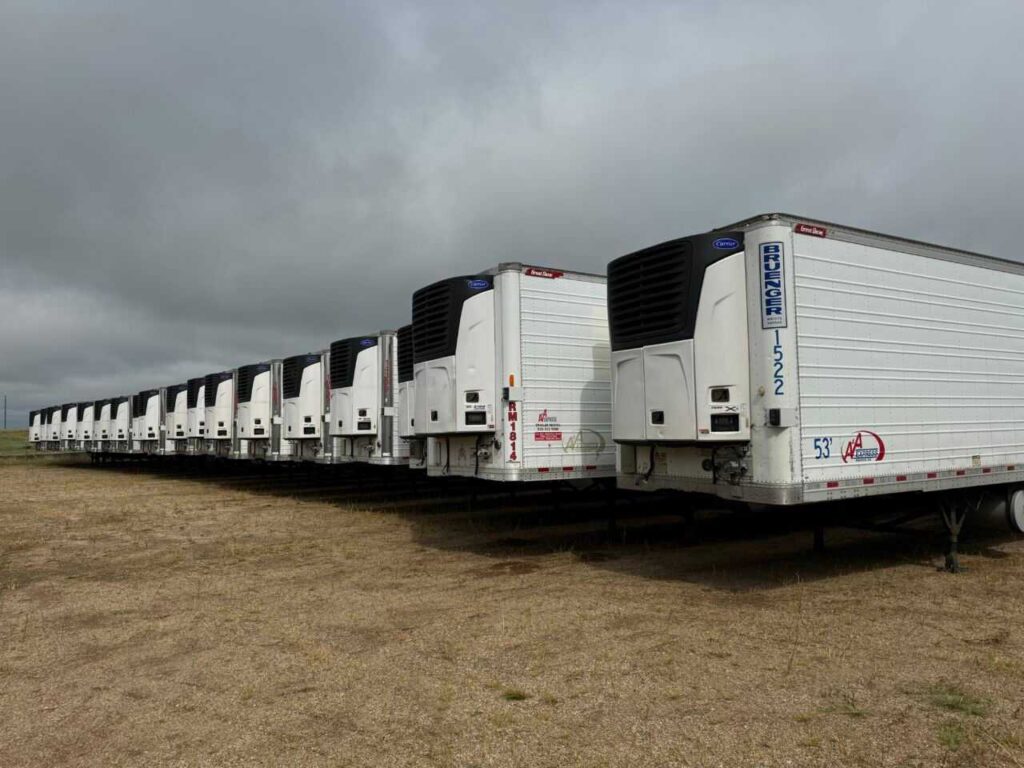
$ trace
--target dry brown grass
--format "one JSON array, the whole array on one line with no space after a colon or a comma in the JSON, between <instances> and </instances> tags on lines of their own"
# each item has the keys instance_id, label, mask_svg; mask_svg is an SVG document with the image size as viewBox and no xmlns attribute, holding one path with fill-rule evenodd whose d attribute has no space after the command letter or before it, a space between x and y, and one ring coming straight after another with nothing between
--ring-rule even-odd
<instances>
[{"instance_id":1,"label":"dry brown grass","mask_svg":"<svg viewBox=\"0 0 1024 768\"><path fill-rule=\"evenodd\" d=\"M825 559L809 554L809 535L789 531L775 512L751 535L751 517L704 525L704 544L680 542L678 521L663 510L640 510L614 541L605 540L601 523L588 508L545 509L537 499L470 512L460 499L423 506L416 491L398 486L353 488L348 481L297 477L180 477L164 472L7 463L0 475L0 766L273 766L1024 766L1023 542L1006 539L977 543L964 560L971 570L957 578L933 571L934 538L845 531L832 535Z\"/></svg>"}]
</instances>

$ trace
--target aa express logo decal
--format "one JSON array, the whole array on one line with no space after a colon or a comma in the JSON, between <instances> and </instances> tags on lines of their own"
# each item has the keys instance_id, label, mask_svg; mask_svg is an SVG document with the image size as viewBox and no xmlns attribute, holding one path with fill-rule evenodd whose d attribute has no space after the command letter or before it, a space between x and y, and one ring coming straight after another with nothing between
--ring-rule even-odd
<instances>
[{"instance_id":1,"label":"aa express logo decal","mask_svg":"<svg viewBox=\"0 0 1024 768\"><path fill-rule=\"evenodd\" d=\"M845 464L849 462L882 461L886 452L884 440L877 434L868 430L860 430L847 442L842 454L842 460Z\"/></svg>"},{"instance_id":2,"label":"aa express logo decal","mask_svg":"<svg viewBox=\"0 0 1024 768\"><path fill-rule=\"evenodd\" d=\"M535 428L534 437L534 441L545 442L561 442L562 438L562 432L557 417L553 415L549 415L548 410L544 409L539 415Z\"/></svg>"}]
</instances>

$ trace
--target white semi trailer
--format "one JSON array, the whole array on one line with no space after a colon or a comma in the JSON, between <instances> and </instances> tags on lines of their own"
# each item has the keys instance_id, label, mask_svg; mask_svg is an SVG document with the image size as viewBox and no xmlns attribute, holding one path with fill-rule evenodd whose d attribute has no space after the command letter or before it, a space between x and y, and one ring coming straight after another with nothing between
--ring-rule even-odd
<instances>
[{"instance_id":1,"label":"white semi trailer","mask_svg":"<svg viewBox=\"0 0 1024 768\"><path fill-rule=\"evenodd\" d=\"M205 453L206 433L205 400L205 377L198 377L187 380L187 454L192 455L200 455Z\"/></svg>"},{"instance_id":2,"label":"white semi trailer","mask_svg":"<svg viewBox=\"0 0 1024 768\"><path fill-rule=\"evenodd\" d=\"M32 447L37 449L42 440L43 430L43 411L40 410L30 411L29 428L29 442Z\"/></svg>"},{"instance_id":3,"label":"white semi trailer","mask_svg":"<svg viewBox=\"0 0 1024 768\"><path fill-rule=\"evenodd\" d=\"M1024 264L786 214L765 214L704 234L663 243L614 260L609 266L609 303L614 391L614 437L618 445L618 481L621 488L641 490L676 489L758 504L787 505L917 491L938 492L953 541L968 510L981 504L985 491L1006 497L1010 524L1024 531L1024 396L1018 384L1024 373Z\"/></svg>"},{"instance_id":4,"label":"white semi trailer","mask_svg":"<svg viewBox=\"0 0 1024 768\"><path fill-rule=\"evenodd\" d=\"M142 447L140 437L142 429L143 413L142 414L143 405L141 395L137 393L130 396L131 406L131 434L130 451L133 453L142 453Z\"/></svg>"},{"instance_id":5,"label":"white semi trailer","mask_svg":"<svg viewBox=\"0 0 1024 768\"><path fill-rule=\"evenodd\" d=\"M412 325L408 324L397 331L398 354L397 359L397 427L399 439L406 444L405 450L408 454L408 467L415 469L426 469L426 439L416 435L415 426L415 395L413 337Z\"/></svg>"},{"instance_id":6,"label":"white semi trailer","mask_svg":"<svg viewBox=\"0 0 1024 768\"><path fill-rule=\"evenodd\" d=\"M46 435L46 450L59 451L61 446L61 422L62 406L54 406L48 409L48 413Z\"/></svg>"},{"instance_id":7,"label":"white semi trailer","mask_svg":"<svg viewBox=\"0 0 1024 768\"><path fill-rule=\"evenodd\" d=\"M133 419L133 451L148 455L156 455L163 452L164 408L164 391L160 389L150 389L139 392L134 399L136 414Z\"/></svg>"},{"instance_id":8,"label":"white semi trailer","mask_svg":"<svg viewBox=\"0 0 1024 768\"><path fill-rule=\"evenodd\" d=\"M384 465L404 465L408 463L408 444L400 439L396 405L398 340L395 331L382 331L375 334L346 338L332 343L330 347L330 432L332 461L336 463L360 462Z\"/></svg>"},{"instance_id":9,"label":"white semi trailer","mask_svg":"<svg viewBox=\"0 0 1024 768\"><path fill-rule=\"evenodd\" d=\"M102 454L108 450L111 431L111 423L112 399L102 399L95 402L94 407L94 418L92 450L96 453Z\"/></svg>"},{"instance_id":10,"label":"white semi trailer","mask_svg":"<svg viewBox=\"0 0 1024 768\"><path fill-rule=\"evenodd\" d=\"M78 416L75 440L78 450L90 450L94 433L94 425L95 421L94 412L94 402L83 402L78 404L77 412Z\"/></svg>"},{"instance_id":11,"label":"white semi trailer","mask_svg":"<svg viewBox=\"0 0 1024 768\"><path fill-rule=\"evenodd\" d=\"M206 454L223 458L229 458L233 450L235 403L234 399L235 387L234 380L235 374L234 370L228 370L206 375L204 382L205 423L206 427Z\"/></svg>"},{"instance_id":12,"label":"white semi trailer","mask_svg":"<svg viewBox=\"0 0 1024 768\"><path fill-rule=\"evenodd\" d=\"M130 452L132 439L132 406L133 396L120 396L111 399L110 408L110 435L107 445L108 452L121 454Z\"/></svg>"},{"instance_id":13,"label":"white semi trailer","mask_svg":"<svg viewBox=\"0 0 1024 768\"><path fill-rule=\"evenodd\" d=\"M77 421L77 415L78 403L69 403L62 406L60 420L61 424L60 437L60 450L65 451L72 451L76 449Z\"/></svg>"},{"instance_id":14,"label":"white semi trailer","mask_svg":"<svg viewBox=\"0 0 1024 768\"><path fill-rule=\"evenodd\" d=\"M281 370L282 412L282 436L280 456L281 460L330 462L330 444L328 427L330 384L328 380L330 353L325 350L290 357L283 360Z\"/></svg>"},{"instance_id":15,"label":"white semi trailer","mask_svg":"<svg viewBox=\"0 0 1024 768\"><path fill-rule=\"evenodd\" d=\"M503 481L569 480L615 478L615 453L611 435L611 402L605 277L513 263L507 263L482 273L443 280L417 291L413 297L413 331L416 435L427 440L427 469L429 475L456 475Z\"/></svg>"},{"instance_id":16,"label":"white semi trailer","mask_svg":"<svg viewBox=\"0 0 1024 768\"><path fill-rule=\"evenodd\" d=\"M187 434L188 420L188 386L186 382L165 387L164 392L164 435L162 452L166 455L183 455L187 453L188 438Z\"/></svg>"},{"instance_id":17,"label":"white semi trailer","mask_svg":"<svg viewBox=\"0 0 1024 768\"><path fill-rule=\"evenodd\" d=\"M232 457L240 459L279 460L282 424L280 383L282 360L272 360L243 366L237 369L236 388L237 416L236 420L237 438L237 449Z\"/></svg>"}]
</instances>

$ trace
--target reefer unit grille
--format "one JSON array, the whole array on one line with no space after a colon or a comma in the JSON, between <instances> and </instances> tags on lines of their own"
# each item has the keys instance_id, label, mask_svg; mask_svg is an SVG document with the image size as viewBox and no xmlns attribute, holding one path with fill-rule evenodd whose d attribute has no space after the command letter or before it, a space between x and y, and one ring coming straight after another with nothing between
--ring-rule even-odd
<instances>
[{"instance_id":1,"label":"reefer unit grille","mask_svg":"<svg viewBox=\"0 0 1024 768\"><path fill-rule=\"evenodd\" d=\"M70 410L76 406L76 404L66 404L61 407L61 421L63 422L68 420L68 414Z\"/></svg>"},{"instance_id":2,"label":"reefer unit grille","mask_svg":"<svg viewBox=\"0 0 1024 768\"><path fill-rule=\"evenodd\" d=\"M188 385L184 383L166 387L165 398L165 409L168 414L175 409L176 400L179 393L187 389Z\"/></svg>"},{"instance_id":3,"label":"reefer unit grille","mask_svg":"<svg viewBox=\"0 0 1024 768\"><path fill-rule=\"evenodd\" d=\"M217 378L217 374L210 374L205 377L204 382L204 407L211 407L215 405L216 401Z\"/></svg>"},{"instance_id":4,"label":"reefer unit grille","mask_svg":"<svg viewBox=\"0 0 1024 768\"><path fill-rule=\"evenodd\" d=\"M132 418L136 418L140 416L144 415L143 397L139 394L131 395L131 414Z\"/></svg>"},{"instance_id":5,"label":"reefer unit grille","mask_svg":"<svg viewBox=\"0 0 1024 768\"><path fill-rule=\"evenodd\" d=\"M718 232L670 241L621 257L611 262L608 269L608 310L612 350L634 348L692 338L705 269L711 264L743 249L743 234Z\"/></svg>"},{"instance_id":6,"label":"reefer unit grille","mask_svg":"<svg viewBox=\"0 0 1024 768\"><path fill-rule=\"evenodd\" d=\"M154 389L142 391L138 395L138 416L145 416L149 400L154 396L159 395L159 390Z\"/></svg>"},{"instance_id":7,"label":"reefer unit grille","mask_svg":"<svg viewBox=\"0 0 1024 768\"><path fill-rule=\"evenodd\" d=\"M200 406L199 399L199 391L204 385L204 377L198 377L188 380L187 385L187 408L195 408Z\"/></svg>"},{"instance_id":8,"label":"reefer unit grille","mask_svg":"<svg viewBox=\"0 0 1024 768\"><path fill-rule=\"evenodd\" d=\"M98 400L94 402L94 419L99 420L101 414L102 408L110 402L109 398L102 400Z\"/></svg>"},{"instance_id":9,"label":"reefer unit grille","mask_svg":"<svg viewBox=\"0 0 1024 768\"><path fill-rule=\"evenodd\" d=\"M299 397L301 390L302 372L307 367L320 361L320 354L306 354L286 358L282 364L282 395L284 399Z\"/></svg>"},{"instance_id":10,"label":"reefer unit grille","mask_svg":"<svg viewBox=\"0 0 1024 768\"><path fill-rule=\"evenodd\" d=\"M397 356L398 378L399 383L413 380L414 376L413 339L413 326L409 324L398 329L397 334Z\"/></svg>"},{"instance_id":11,"label":"reefer unit grille","mask_svg":"<svg viewBox=\"0 0 1024 768\"><path fill-rule=\"evenodd\" d=\"M238 399L239 403L246 403L251 401L254 382L256 377L260 374L270 370L270 363L260 363L243 366L238 369L237 376Z\"/></svg>"},{"instance_id":12,"label":"reefer unit grille","mask_svg":"<svg viewBox=\"0 0 1024 768\"><path fill-rule=\"evenodd\" d=\"M338 389L352 386L354 378L356 358L361 350L377 346L377 338L362 336L340 340L332 343L330 349L330 376L332 389Z\"/></svg>"},{"instance_id":13,"label":"reefer unit grille","mask_svg":"<svg viewBox=\"0 0 1024 768\"><path fill-rule=\"evenodd\" d=\"M482 292L493 289L493 277L488 275L456 277L441 281L416 291L413 296L412 314L414 363L434 360L455 354L460 319L463 305L466 300Z\"/></svg>"},{"instance_id":14,"label":"reefer unit grille","mask_svg":"<svg viewBox=\"0 0 1024 768\"><path fill-rule=\"evenodd\" d=\"M205 407L213 407L216 403L218 384L224 381L232 379L232 371L225 371L207 375L204 380L204 403Z\"/></svg>"}]
</instances>

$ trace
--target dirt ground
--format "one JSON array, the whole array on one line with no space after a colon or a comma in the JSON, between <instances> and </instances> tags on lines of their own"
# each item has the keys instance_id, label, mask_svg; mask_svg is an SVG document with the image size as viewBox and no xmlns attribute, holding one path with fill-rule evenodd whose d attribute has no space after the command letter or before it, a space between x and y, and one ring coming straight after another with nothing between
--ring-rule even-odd
<instances>
[{"instance_id":1,"label":"dirt ground","mask_svg":"<svg viewBox=\"0 0 1024 768\"><path fill-rule=\"evenodd\" d=\"M703 517L694 530L682 524L676 500L628 506L614 535L607 533L601 502L567 495L481 498L471 510L455 482L412 485L401 472L385 476L291 470L266 475L238 465L203 471L18 462L0 463L0 766L1019 766L1024 765L1024 541L1001 535L969 541L963 576L935 572L941 545L935 526L907 533L830 529L827 553L816 557L800 514L772 512Z\"/></svg>"}]
</instances>

